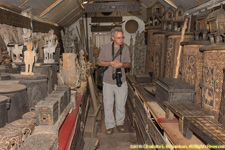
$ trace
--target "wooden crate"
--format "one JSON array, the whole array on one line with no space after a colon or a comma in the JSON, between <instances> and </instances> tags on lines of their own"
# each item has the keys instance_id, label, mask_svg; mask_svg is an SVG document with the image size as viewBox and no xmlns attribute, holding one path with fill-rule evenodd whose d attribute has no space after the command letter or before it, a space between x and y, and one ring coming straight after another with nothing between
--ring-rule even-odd
<instances>
[{"instance_id":1,"label":"wooden crate","mask_svg":"<svg viewBox=\"0 0 225 150\"><path fill-rule=\"evenodd\" d=\"M58 92L55 91L53 92L47 97L46 97L45 101L49 99L52 99L53 101L56 100L58 101L58 114L59 112L58 116L60 116L66 107L67 105L67 101L65 101L64 96L65 92L56 91Z\"/></svg>"},{"instance_id":2,"label":"wooden crate","mask_svg":"<svg viewBox=\"0 0 225 150\"><path fill-rule=\"evenodd\" d=\"M164 102L167 101L179 101L184 100L193 102L194 101L195 91L194 87L190 85L179 79L171 78L159 78L156 83L156 99L157 101L164 110L166 109L164 105Z\"/></svg>"},{"instance_id":3,"label":"wooden crate","mask_svg":"<svg viewBox=\"0 0 225 150\"><path fill-rule=\"evenodd\" d=\"M35 106L37 115L37 124L40 125L54 125L56 121L57 121L59 116L57 115L59 115L58 100L56 99L46 99L45 101L41 101Z\"/></svg>"},{"instance_id":4,"label":"wooden crate","mask_svg":"<svg viewBox=\"0 0 225 150\"><path fill-rule=\"evenodd\" d=\"M68 100L66 100L69 105L70 101L71 97L70 99L71 95L71 88L69 87L63 86L61 86L57 88L56 91L65 91L67 96L64 97Z\"/></svg>"}]
</instances>

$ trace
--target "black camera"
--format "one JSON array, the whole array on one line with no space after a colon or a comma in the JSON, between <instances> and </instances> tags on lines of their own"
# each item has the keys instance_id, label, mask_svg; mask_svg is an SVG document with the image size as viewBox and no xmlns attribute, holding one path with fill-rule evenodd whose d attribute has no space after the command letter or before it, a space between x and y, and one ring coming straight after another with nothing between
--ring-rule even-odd
<instances>
[{"instance_id":1,"label":"black camera","mask_svg":"<svg viewBox=\"0 0 225 150\"><path fill-rule=\"evenodd\" d=\"M115 73L113 73L112 77L114 81L116 78L116 85L119 87L121 87L122 83L121 79L122 75L122 73L121 68L117 68Z\"/></svg>"}]
</instances>

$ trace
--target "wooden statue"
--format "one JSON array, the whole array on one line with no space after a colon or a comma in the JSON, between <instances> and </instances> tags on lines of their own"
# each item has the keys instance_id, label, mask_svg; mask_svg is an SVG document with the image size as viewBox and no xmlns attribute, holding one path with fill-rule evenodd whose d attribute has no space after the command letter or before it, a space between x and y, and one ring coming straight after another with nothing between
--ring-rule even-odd
<instances>
[{"instance_id":1,"label":"wooden statue","mask_svg":"<svg viewBox=\"0 0 225 150\"><path fill-rule=\"evenodd\" d=\"M32 51L32 48L33 44L31 43L27 43L26 45L27 49L24 53L25 70L25 72L21 72L21 75L34 75L34 73L32 71L34 60L34 51Z\"/></svg>"}]
</instances>

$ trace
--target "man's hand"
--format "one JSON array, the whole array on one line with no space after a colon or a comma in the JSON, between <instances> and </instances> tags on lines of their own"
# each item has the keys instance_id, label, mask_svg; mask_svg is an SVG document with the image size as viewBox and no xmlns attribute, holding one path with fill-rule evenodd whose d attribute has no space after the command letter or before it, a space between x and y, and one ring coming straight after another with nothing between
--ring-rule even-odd
<instances>
[{"instance_id":1,"label":"man's hand","mask_svg":"<svg viewBox=\"0 0 225 150\"><path fill-rule=\"evenodd\" d=\"M114 68L122 68L123 67L123 63L119 62L121 61L115 60L111 62L110 65Z\"/></svg>"}]
</instances>

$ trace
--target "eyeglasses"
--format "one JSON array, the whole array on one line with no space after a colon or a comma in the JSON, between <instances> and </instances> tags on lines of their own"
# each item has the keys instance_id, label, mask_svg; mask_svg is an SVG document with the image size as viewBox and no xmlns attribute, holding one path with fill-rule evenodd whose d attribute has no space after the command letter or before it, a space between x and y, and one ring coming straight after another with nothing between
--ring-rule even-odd
<instances>
[{"instance_id":1,"label":"eyeglasses","mask_svg":"<svg viewBox=\"0 0 225 150\"><path fill-rule=\"evenodd\" d=\"M120 40L120 39L124 39L126 37L118 37L116 38L115 36L115 39Z\"/></svg>"}]
</instances>

